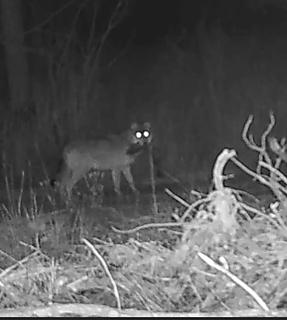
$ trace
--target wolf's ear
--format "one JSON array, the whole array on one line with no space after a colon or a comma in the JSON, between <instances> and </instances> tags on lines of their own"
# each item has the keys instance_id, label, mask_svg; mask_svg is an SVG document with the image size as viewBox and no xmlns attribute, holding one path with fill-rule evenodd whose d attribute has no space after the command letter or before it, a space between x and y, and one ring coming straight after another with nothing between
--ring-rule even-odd
<instances>
[{"instance_id":1,"label":"wolf's ear","mask_svg":"<svg viewBox=\"0 0 287 320\"><path fill-rule=\"evenodd\" d=\"M138 123L134 122L133 122L130 127L132 131L133 130L134 131L138 129Z\"/></svg>"},{"instance_id":2,"label":"wolf's ear","mask_svg":"<svg viewBox=\"0 0 287 320\"><path fill-rule=\"evenodd\" d=\"M150 122L145 122L143 125L145 129L149 130L151 127L151 126Z\"/></svg>"}]
</instances>

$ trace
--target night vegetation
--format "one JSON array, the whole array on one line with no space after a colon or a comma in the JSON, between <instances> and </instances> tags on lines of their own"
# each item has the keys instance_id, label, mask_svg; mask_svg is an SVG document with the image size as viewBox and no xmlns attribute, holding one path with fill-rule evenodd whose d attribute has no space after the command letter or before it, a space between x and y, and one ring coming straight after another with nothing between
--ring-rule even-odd
<instances>
[{"instance_id":1,"label":"night vegetation","mask_svg":"<svg viewBox=\"0 0 287 320\"><path fill-rule=\"evenodd\" d=\"M286 310L286 209L286 165L279 166L286 160L284 140L277 140L287 134L287 77L286 66L287 44L287 5L282 0L220 0L182 1L168 0L0 0L1 35L0 126L1 173L0 276L0 308L32 307L38 310L23 309L18 314L57 315L68 314L103 315L118 311L110 308L143 310L124 311L135 315L139 312L236 312L240 315L259 315L271 310L277 315ZM65 145L73 139L85 139L123 131L135 121L150 122L153 136L152 152L139 157L132 169L141 194L139 202L129 195L120 201L111 195L109 175L93 172L79 183L71 202L65 202L48 183L54 177ZM235 275L255 291L255 295L235 280L230 274ZM55 304L54 310L44 307L47 303Z\"/></svg>"}]
</instances>

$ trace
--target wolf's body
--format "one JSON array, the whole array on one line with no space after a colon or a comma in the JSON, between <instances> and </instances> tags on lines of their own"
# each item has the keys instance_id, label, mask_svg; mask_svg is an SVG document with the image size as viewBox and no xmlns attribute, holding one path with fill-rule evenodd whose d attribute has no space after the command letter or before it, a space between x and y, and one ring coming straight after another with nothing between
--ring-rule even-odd
<instances>
[{"instance_id":1,"label":"wolf's body","mask_svg":"<svg viewBox=\"0 0 287 320\"><path fill-rule=\"evenodd\" d=\"M66 192L69 198L71 195L72 189L76 183L88 173L91 169L104 170L111 170L115 192L120 196L120 186L121 172L124 175L131 189L136 193L137 191L131 171L131 165L147 144L151 142L152 136L150 132L150 125L148 122L141 125L135 123L131 125L130 129L118 135L110 135L106 137L90 140L76 141L72 142L65 147L63 152L61 168L55 180L59 183L61 192Z\"/></svg>"}]
</instances>

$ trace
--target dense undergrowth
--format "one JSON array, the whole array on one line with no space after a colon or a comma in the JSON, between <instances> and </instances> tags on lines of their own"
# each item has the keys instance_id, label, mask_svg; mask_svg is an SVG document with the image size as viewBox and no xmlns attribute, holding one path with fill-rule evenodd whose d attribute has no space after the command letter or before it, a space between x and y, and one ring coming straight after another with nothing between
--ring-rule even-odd
<instances>
[{"instance_id":1,"label":"dense undergrowth","mask_svg":"<svg viewBox=\"0 0 287 320\"><path fill-rule=\"evenodd\" d=\"M19 197L15 205L2 205L1 240L1 296L0 301L2 309L23 307L22 314L31 315L62 315L71 313L84 315L131 314L143 314L146 310L150 314L161 312L216 313L224 311L234 315L248 314L274 314L286 308L286 255L287 251L286 186L287 179L279 169L280 159L273 161L268 148L268 141L274 141L269 145L274 152L281 150L280 142L267 139L276 121L271 114L269 126L262 135L260 144L256 144L249 132L252 118L248 119L243 131L243 139L259 156L257 169L250 169L237 158L235 150L224 149L217 158L213 168L214 189L207 194L192 191L193 199L191 195L179 196L167 189L170 200L179 202L175 208L171 208L167 200L159 199L158 214L152 213L152 202L141 212L137 211L142 205L134 203L130 208L117 205L107 206L103 204L99 192L81 201L76 197L73 203L60 207L54 194L47 192L46 196L54 206L54 210L49 212L44 210L36 195L30 192L33 205L28 209ZM268 188L269 192L263 196L276 196L268 205L243 190L236 190L225 185L225 167L230 161L243 171ZM70 304L70 312L65 308L65 304ZM115 309L108 309L100 305L108 306ZM55 308L45 307L48 303Z\"/></svg>"},{"instance_id":2,"label":"dense undergrowth","mask_svg":"<svg viewBox=\"0 0 287 320\"><path fill-rule=\"evenodd\" d=\"M81 56L72 38L68 50L52 49L51 60L34 60L31 105L16 114L4 107L0 119L2 160L0 244L0 316L8 309L21 310L20 315L66 315L72 312L79 315L136 314L167 312L211 313L225 311L234 315L265 313L285 310L287 301L286 280L287 240L286 201L287 179L280 167L281 158L274 160L268 146L279 156L285 152L282 141L267 139L274 124L274 116L259 140L247 134L253 119L249 118L243 130L243 142L239 138L243 123L250 113L254 113L256 121L253 125L254 136L259 136L271 108L279 120L274 131L275 136L285 136L287 74L284 69L287 49L284 32L265 33L259 28L252 32L229 32L222 25L208 27L200 21L192 34L182 30L163 38L161 42L149 48L134 44L119 54L118 49L102 46L99 53L93 49ZM70 139L91 137L126 130L134 120L151 121L155 151L160 153L162 168L183 183L179 192L168 190L165 195L158 193L141 196L138 203L132 196L122 203L106 200L99 176L80 182L71 203L64 203L57 192L48 185L49 178L53 177L64 144ZM148 161L143 157L134 166L135 180L139 181L149 174ZM198 187L203 184L206 191L213 167L214 189L204 193ZM256 180L254 193L248 191L242 181ZM259 199L258 192L262 185L264 192ZM42 73L37 74L38 62ZM235 174L234 180L225 178Z\"/></svg>"}]
</instances>

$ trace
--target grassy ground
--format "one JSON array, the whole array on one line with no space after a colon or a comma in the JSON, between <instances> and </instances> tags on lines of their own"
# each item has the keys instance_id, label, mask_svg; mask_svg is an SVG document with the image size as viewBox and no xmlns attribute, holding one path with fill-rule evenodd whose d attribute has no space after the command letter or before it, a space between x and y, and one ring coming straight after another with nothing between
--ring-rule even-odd
<instances>
[{"instance_id":1,"label":"grassy ground","mask_svg":"<svg viewBox=\"0 0 287 320\"><path fill-rule=\"evenodd\" d=\"M229 269L258 293L272 310L286 307L286 214L282 223L276 218L266 218L273 196L263 188L263 201L251 201L252 205L263 214L250 221L239 221L241 228L225 233L210 221L202 219L202 215L215 211L202 202L195 211L201 217L193 223L190 214L183 225L169 226L186 211L185 204L179 204L164 193L163 189L167 184L189 204L199 199L190 194L192 188L208 193L210 177L216 157L224 148L235 148L240 159L253 169L257 158L241 140L242 126L251 112L256 117L251 131L258 142L267 121L269 109L274 110L278 123L271 134L285 136L287 74L284 69L287 49L283 35L262 35L259 30L255 35L229 35L223 29L207 30L199 26L196 35L179 40L176 35L149 49L136 47L109 69L103 71L87 83L80 63L76 69L67 62L57 77L34 82L33 96L35 108L19 115L12 114L2 117L1 130L2 157L0 247L1 307L39 306L50 302L89 303L102 303L113 307L118 304L114 289L102 265L82 239L88 239L104 258L118 286L122 306L153 311L189 311L240 310L258 307L258 302L237 285L224 273L203 262L197 252L205 253L220 265L225 257ZM158 185L157 198L160 215L154 215L154 204L150 188L147 160L143 158L134 165L135 180L141 185L148 180L147 187L139 187L143 194L137 204L131 195L119 202L107 194L103 196L101 184L87 184L81 182L72 202L67 206L45 182L53 175L64 143L71 138L118 132L127 128L131 122L138 119L151 122L154 133L154 145L160 150L163 168L181 183L171 185L169 179L162 185ZM236 179L227 182L231 186L258 195L259 185L249 187L250 177L230 163L226 168L227 173L236 173ZM133 228L147 223L170 223L159 227L152 226L139 231L125 234L112 231L111 226L121 229Z\"/></svg>"},{"instance_id":2,"label":"grassy ground","mask_svg":"<svg viewBox=\"0 0 287 320\"><path fill-rule=\"evenodd\" d=\"M50 309L43 309L44 304L55 304L54 311L59 315L68 315L63 304L70 303L74 314L104 315L112 311L98 306L130 308L152 312L219 312L226 311L234 315L245 312L259 315L267 311L278 312L286 307L286 265L286 216L283 211L276 211L282 217L271 215L269 203L264 202L271 193L265 191L262 202L253 195L242 194L225 189L208 193L185 191L185 185L170 185L171 193L162 192L163 186L158 185L157 198L158 214L154 214L154 199L148 187L140 188L141 194L137 201L134 195L127 193L120 199L107 192L103 195L102 188L92 188L94 181L90 181L87 187L83 181L74 189L73 200L68 204L62 202L57 193L44 184L41 190L30 190L28 195L24 189L16 193L9 189L10 200L2 205L0 277L2 285L1 309L22 307L22 314L52 314ZM255 211L257 215L252 220L247 216ZM91 309L85 309L88 303Z\"/></svg>"}]
</instances>

